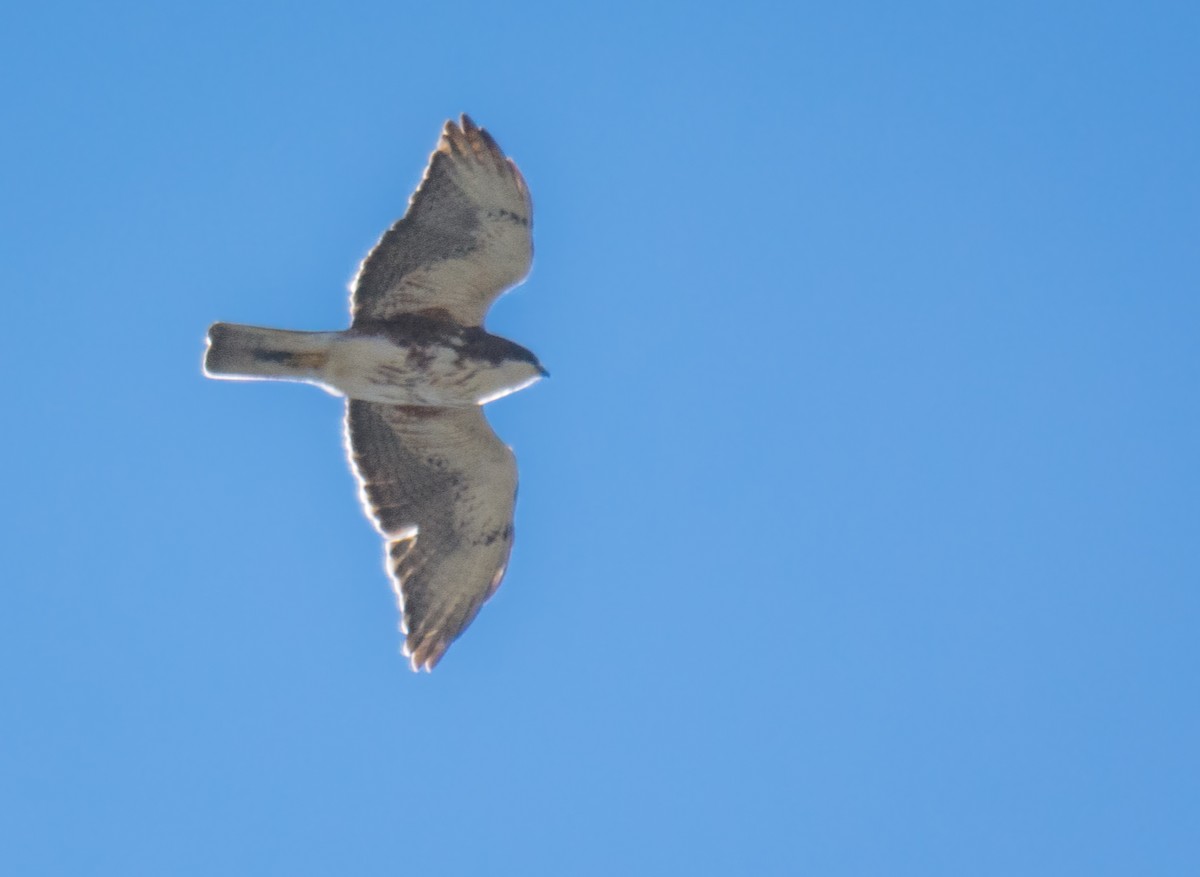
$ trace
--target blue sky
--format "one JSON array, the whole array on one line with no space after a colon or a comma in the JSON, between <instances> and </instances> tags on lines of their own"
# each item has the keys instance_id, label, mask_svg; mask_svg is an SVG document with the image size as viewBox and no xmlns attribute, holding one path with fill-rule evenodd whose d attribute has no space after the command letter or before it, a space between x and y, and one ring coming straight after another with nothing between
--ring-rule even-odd
<instances>
[{"instance_id":1,"label":"blue sky","mask_svg":"<svg viewBox=\"0 0 1200 877\"><path fill-rule=\"evenodd\" d=\"M13 874L946 874L1195 874L1200 868L1200 645L1200 392L1198 7L1181 3L835 4L55 3L9 5L0 15L3 286L7 292L4 579L0 626L0 871ZM305 386L224 384L200 377L204 329L215 319L314 330L346 325L345 284L379 233L402 212L443 120L466 110L519 162L534 194L537 257L531 279L494 308L488 327L536 351L554 378L488 408L522 467L516 545L506 584L431 676L407 671L377 536L359 512L341 449L339 401Z\"/></svg>"}]
</instances>

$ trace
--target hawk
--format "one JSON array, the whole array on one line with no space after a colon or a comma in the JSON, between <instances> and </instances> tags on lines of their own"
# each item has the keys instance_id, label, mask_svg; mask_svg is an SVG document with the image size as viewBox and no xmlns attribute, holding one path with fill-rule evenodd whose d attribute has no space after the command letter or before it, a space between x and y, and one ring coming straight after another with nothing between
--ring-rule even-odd
<instances>
[{"instance_id":1,"label":"hawk","mask_svg":"<svg viewBox=\"0 0 1200 877\"><path fill-rule=\"evenodd\" d=\"M274 379L310 382L346 399L345 442L364 508L385 540L385 561L400 607L404 649L414 670L431 670L501 583L511 551L517 472L514 455L487 424L481 405L531 385L547 374L532 352L482 328L488 307L502 292L526 278L532 262L532 202L523 176L490 135L464 114L458 124L448 121L404 216L388 229L365 258L351 284L351 325L344 331L301 332L215 322L208 331L204 370L208 377L226 379Z\"/></svg>"}]
</instances>

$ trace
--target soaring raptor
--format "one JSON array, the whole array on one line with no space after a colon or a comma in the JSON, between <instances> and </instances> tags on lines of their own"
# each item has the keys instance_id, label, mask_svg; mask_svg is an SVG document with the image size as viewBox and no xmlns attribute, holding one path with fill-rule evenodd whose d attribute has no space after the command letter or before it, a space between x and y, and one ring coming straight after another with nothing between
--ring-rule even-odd
<instances>
[{"instance_id":1,"label":"soaring raptor","mask_svg":"<svg viewBox=\"0 0 1200 877\"><path fill-rule=\"evenodd\" d=\"M304 380L346 397L345 441L365 510L385 539L386 563L399 602L405 653L415 670L432 669L501 583L511 549L517 474L514 456L488 426L481 405L526 387L547 374L531 351L486 331L482 325L489 306L503 291L525 279L532 261L531 199L523 177L489 134L463 115L459 124L448 121L407 211L370 250L351 285L351 326L342 332L299 332L216 322L209 330L203 371L210 378Z\"/></svg>"}]
</instances>

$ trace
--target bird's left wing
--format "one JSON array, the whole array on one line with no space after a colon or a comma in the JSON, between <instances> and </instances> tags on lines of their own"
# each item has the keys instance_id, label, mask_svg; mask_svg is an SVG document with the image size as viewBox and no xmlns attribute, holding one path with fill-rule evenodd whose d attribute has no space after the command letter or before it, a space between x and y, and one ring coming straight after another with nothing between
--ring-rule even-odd
<instances>
[{"instance_id":1,"label":"bird's left wing","mask_svg":"<svg viewBox=\"0 0 1200 877\"><path fill-rule=\"evenodd\" d=\"M515 164L506 157L490 134L463 115L459 124L448 121L405 215L384 234L363 262L351 287L351 309L353 322L389 320L400 314L427 311L446 311L458 324L480 326L489 306L498 295L527 276L532 260L532 204L527 186Z\"/></svg>"},{"instance_id":2,"label":"bird's left wing","mask_svg":"<svg viewBox=\"0 0 1200 877\"><path fill-rule=\"evenodd\" d=\"M401 630L407 635L404 650L414 669L431 669L501 583L511 549L517 476L515 457L489 427L481 408L429 408L394 406L351 400L347 401L346 432L350 461L359 481L363 506L386 540L386 562L401 609Z\"/></svg>"}]
</instances>

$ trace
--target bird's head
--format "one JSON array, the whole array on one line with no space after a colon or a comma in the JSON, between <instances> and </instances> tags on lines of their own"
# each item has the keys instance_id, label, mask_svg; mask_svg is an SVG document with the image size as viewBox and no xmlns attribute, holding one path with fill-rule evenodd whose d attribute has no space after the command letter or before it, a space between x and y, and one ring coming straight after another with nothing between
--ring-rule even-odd
<instances>
[{"instance_id":1,"label":"bird's head","mask_svg":"<svg viewBox=\"0 0 1200 877\"><path fill-rule=\"evenodd\" d=\"M487 386L482 389L478 404L489 402L529 386L549 374L532 352L518 344L496 336L488 336L481 354L488 360L488 367L483 373Z\"/></svg>"}]
</instances>

